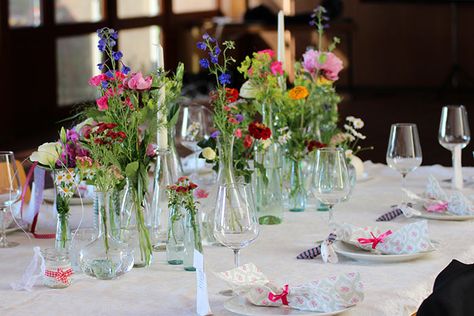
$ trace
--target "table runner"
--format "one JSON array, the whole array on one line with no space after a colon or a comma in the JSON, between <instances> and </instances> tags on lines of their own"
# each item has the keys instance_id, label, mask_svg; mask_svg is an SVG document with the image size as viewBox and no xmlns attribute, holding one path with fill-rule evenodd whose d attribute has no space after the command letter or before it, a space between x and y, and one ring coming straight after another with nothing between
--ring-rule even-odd
<instances>
[{"instance_id":1,"label":"table runner","mask_svg":"<svg viewBox=\"0 0 474 316\"><path fill-rule=\"evenodd\" d=\"M303 282L309 279L317 279L347 272L360 272L365 289L365 301L344 315L410 315L430 293L436 275L454 258L467 263L474 263L474 221L459 222L429 221L430 236L439 242L439 251L419 260L403 263L379 264L361 263L340 257L339 264L325 264L320 260L297 260L295 255L314 245L316 241L328 236L327 212L317 212L311 206L303 213L286 212L283 225L261 226L261 234L255 243L241 252L241 263L253 262L264 270L267 276L282 284ZM10 291L9 283L20 278L33 253L32 246L53 247L53 240L27 239L24 234L18 232L10 236L11 240L22 243L18 248L0 249L0 315L25 315L32 312L36 315L87 315L195 315L195 273L182 270L181 266L165 265L165 253L158 253L151 267L146 269L136 269L119 279L112 281L100 281L78 274L69 289L53 290L38 285L31 293ZM357 225L374 224L376 219L392 205L400 202L402 195L400 188L401 175L384 165L366 162L365 167L372 179L356 185L353 195L349 201L335 206L335 221L348 222ZM205 247L205 256L211 308L215 315L234 315L224 309L223 304L228 298L217 294L226 287L212 272L224 271L233 268L233 251L223 247ZM440 180L451 177L451 169L439 166L424 166L407 176L407 186L411 191L422 192L428 175L432 174ZM43 211L40 220L42 230L54 229L55 220L53 215ZM392 222L376 224L399 227L414 220L401 217ZM80 220L80 209L74 208L71 218L73 225ZM84 225L91 225L91 207L85 209ZM465 168L464 177L474 176L474 168ZM204 209L214 204L212 193L207 202L203 203ZM464 191L468 196L474 193L474 187L467 186Z\"/></svg>"}]
</instances>

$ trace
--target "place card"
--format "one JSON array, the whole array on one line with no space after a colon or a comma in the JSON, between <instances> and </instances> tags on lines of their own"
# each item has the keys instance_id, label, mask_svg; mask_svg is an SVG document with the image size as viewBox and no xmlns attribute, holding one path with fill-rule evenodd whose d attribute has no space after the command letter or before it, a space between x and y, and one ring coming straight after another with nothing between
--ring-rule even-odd
<instances>
[{"instance_id":1,"label":"place card","mask_svg":"<svg viewBox=\"0 0 474 316\"><path fill-rule=\"evenodd\" d=\"M196 306L198 315L212 315L212 313L209 304L207 284L207 280L206 275L204 271L204 262L202 253L201 253L195 249L194 252L194 260L193 264L196 269L196 279L197 283L196 284L197 288L196 295Z\"/></svg>"}]
</instances>

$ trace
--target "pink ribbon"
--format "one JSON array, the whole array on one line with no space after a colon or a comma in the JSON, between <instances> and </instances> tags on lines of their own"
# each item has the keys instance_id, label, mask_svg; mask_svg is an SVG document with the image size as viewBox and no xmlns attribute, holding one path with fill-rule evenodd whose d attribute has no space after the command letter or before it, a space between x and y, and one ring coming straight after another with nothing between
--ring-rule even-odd
<instances>
[{"instance_id":1,"label":"pink ribbon","mask_svg":"<svg viewBox=\"0 0 474 316\"><path fill-rule=\"evenodd\" d=\"M273 294L275 293L271 292L268 294L268 299L273 302L278 302L276 301L281 300L283 305L288 305L287 295L289 294L288 285L289 284L287 284L283 286L283 290L282 293L278 294Z\"/></svg>"},{"instance_id":2,"label":"pink ribbon","mask_svg":"<svg viewBox=\"0 0 474 316\"><path fill-rule=\"evenodd\" d=\"M383 240L393 232L390 230L389 230L384 233L380 235L377 238L371 231L370 234L371 234L373 238L358 238L357 241L361 244L372 244L372 249L376 249L376 247L378 244L379 243L383 243Z\"/></svg>"},{"instance_id":3,"label":"pink ribbon","mask_svg":"<svg viewBox=\"0 0 474 316\"><path fill-rule=\"evenodd\" d=\"M58 281L63 283L66 284L69 282L69 277L73 274L73 270L70 268L66 269L68 270L63 270L60 268L59 267L56 271L46 270L45 271L45 276L54 278Z\"/></svg>"},{"instance_id":4,"label":"pink ribbon","mask_svg":"<svg viewBox=\"0 0 474 316\"><path fill-rule=\"evenodd\" d=\"M441 213L447 210L448 206L448 202L441 201L431 204L429 204L426 208L427 211L430 212Z\"/></svg>"}]
</instances>

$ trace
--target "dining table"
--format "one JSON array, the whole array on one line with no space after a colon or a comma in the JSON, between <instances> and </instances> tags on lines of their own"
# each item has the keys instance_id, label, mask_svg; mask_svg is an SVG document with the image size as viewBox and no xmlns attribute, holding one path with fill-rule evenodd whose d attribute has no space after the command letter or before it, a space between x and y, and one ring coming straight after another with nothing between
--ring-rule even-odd
<instances>
[{"instance_id":1,"label":"dining table","mask_svg":"<svg viewBox=\"0 0 474 316\"><path fill-rule=\"evenodd\" d=\"M358 261L339 255L337 263L324 263L319 257L310 260L296 259L298 254L317 245L318 241L325 239L330 231L327 211L317 211L315 198L310 195L305 212L285 212L283 222L278 225L261 225L258 238L241 252L241 264L253 263L270 279L279 284L295 285L310 281L352 272L360 273L364 295L364 300L341 315L352 316L412 315L432 291L434 279L454 259L467 263L474 262L474 220L458 221L432 220L421 218L400 216L390 222L375 222L379 216L390 210L390 206L402 202L406 197L401 189L401 175L387 165L365 161L365 176L357 182L349 199L334 206L334 221L339 224L348 223L361 226L377 226L381 228L394 230L412 222L427 220L430 238L436 242L436 251L406 262L372 262ZM185 271L181 265L167 265L165 252L155 252L152 266L135 269L115 280L98 280L77 272L70 287L62 289L47 288L39 281L31 291L13 291L10 284L21 279L23 272L33 257L33 247L54 247L54 239L37 239L19 230L10 234L9 239L20 243L18 247L0 249L0 315L156 315L196 315L196 272ZM228 286L215 274L234 268L233 251L223 246L205 246L203 251L210 307L214 315L236 315L224 308L224 303L231 298L221 294ZM429 176L433 175L447 191L451 184L445 180L451 177L453 169L437 165L419 167L407 176L407 188L416 193L423 193ZM92 226L92 205L72 207L70 220L72 228ZM37 228L39 232L54 232L56 220L52 205L45 202L41 207ZM463 167L463 175L466 180L463 192L467 197L474 195L474 185L469 181L474 175L474 168ZM210 211L215 204L215 188L209 186L210 195L200 203L200 211Z\"/></svg>"}]
</instances>

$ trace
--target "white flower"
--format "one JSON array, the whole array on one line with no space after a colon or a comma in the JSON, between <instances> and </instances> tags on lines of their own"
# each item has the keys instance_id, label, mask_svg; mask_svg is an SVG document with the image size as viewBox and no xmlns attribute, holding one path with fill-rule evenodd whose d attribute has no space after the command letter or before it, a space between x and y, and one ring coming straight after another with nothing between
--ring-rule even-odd
<instances>
[{"instance_id":1,"label":"white flower","mask_svg":"<svg viewBox=\"0 0 474 316\"><path fill-rule=\"evenodd\" d=\"M61 144L57 142L51 143L45 143L38 147L37 151L33 152L30 157L31 162L37 162L44 166L48 166L53 169L56 163L59 158L61 150Z\"/></svg>"},{"instance_id":2,"label":"white flower","mask_svg":"<svg viewBox=\"0 0 474 316\"><path fill-rule=\"evenodd\" d=\"M342 143L348 139L347 134L345 133L338 133L332 136L330 141L330 145L334 147Z\"/></svg>"},{"instance_id":3,"label":"white flower","mask_svg":"<svg viewBox=\"0 0 474 316\"><path fill-rule=\"evenodd\" d=\"M352 126L345 124L344 127L348 133L352 134L352 135L356 136L356 133L358 133Z\"/></svg>"},{"instance_id":4,"label":"white flower","mask_svg":"<svg viewBox=\"0 0 474 316\"><path fill-rule=\"evenodd\" d=\"M353 121L353 125L355 129L360 129L364 127L364 122L360 119L358 118Z\"/></svg>"},{"instance_id":5,"label":"white flower","mask_svg":"<svg viewBox=\"0 0 474 316\"><path fill-rule=\"evenodd\" d=\"M286 144L291 137L291 131L287 131L289 132L283 134L278 137L278 142L281 146L282 145ZM279 130L280 132L285 130L289 128L286 127L284 128Z\"/></svg>"},{"instance_id":6,"label":"white flower","mask_svg":"<svg viewBox=\"0 0 474 316\"><path fill-rule=\"evenodd\" d=\"M355 141L355 138L352 134L348 133L347 133L346 132L345 137L351 142Z\"/></svg>"},{"instance_id":7,"label":"white flower","mask_svg":"<svg viewBox=\"0 0 474 316\"><path fill-rule=\"evenodd\" d=\"M240 97L248 99L252 99L255 98L257 93L257 89L254 88L250 82L251 81L246 81L241 87L239 95Z\"/></svg>"},{"instance_id":8,"label":"white flower","mask_svg":"<svg viewBox=\"0 0 474 316\"><path fill-rule=\"evenodd\" d=\"M263 149L267 149L271 144L272 143L269 137L268 139L264 140L261 142L262 144Z\"/></svg>"},{"instance_id":9,"label":"white flower","mask_svg":"<svg viewBox=\"0 0 474 316\"><path fill-rule=\"evenodd\" d=\"M354 131L354 133L353 133L355 137L356 137L363 140L366 139L366 136L358 132Z\"/></svg>"},{"instance_id":10,"label":"white flower","mask_svg":"<svg viewBox=\"0 0 474 316\"><path fill-rule=\"evenodd\" d=\"M216 153L212 148L208 147L207 147L203 149L202 153L203 157L207 160L214 160L216 157Z\"/></svg>"},{"instance_id":11,"label":"white flower","mask_svg":"<svg viewBox=\"0 0 474 316\"><path fill-rule=\"evenodd\" d=\"M356 118L353 116L348 116L347 118L346 116L346 121L351 122L353 122Z\"/></svg>"},{"instance_id":12,"label":"white flower","mask_svg":"<svg viewBox=\"0 0 474 316\"><path fill-rule=\"evenodd\" d=\"M192 122L190 126L189 126L187 130L187 134L188 134L191 141L195 139L201 129L201 125L199 122L195 121L193 122Z\"/></svg>"},{"instance_id":13,"label":"white flower","mask_svg":"<svg viewBox=\"0 0 474 316\"><path fill-rule=\"evenodd\" d=\"M350 149L349 149L345 151L345 157L348 158L352 158L353 154L353 151Z\"/></svg>"}]
</instances>

